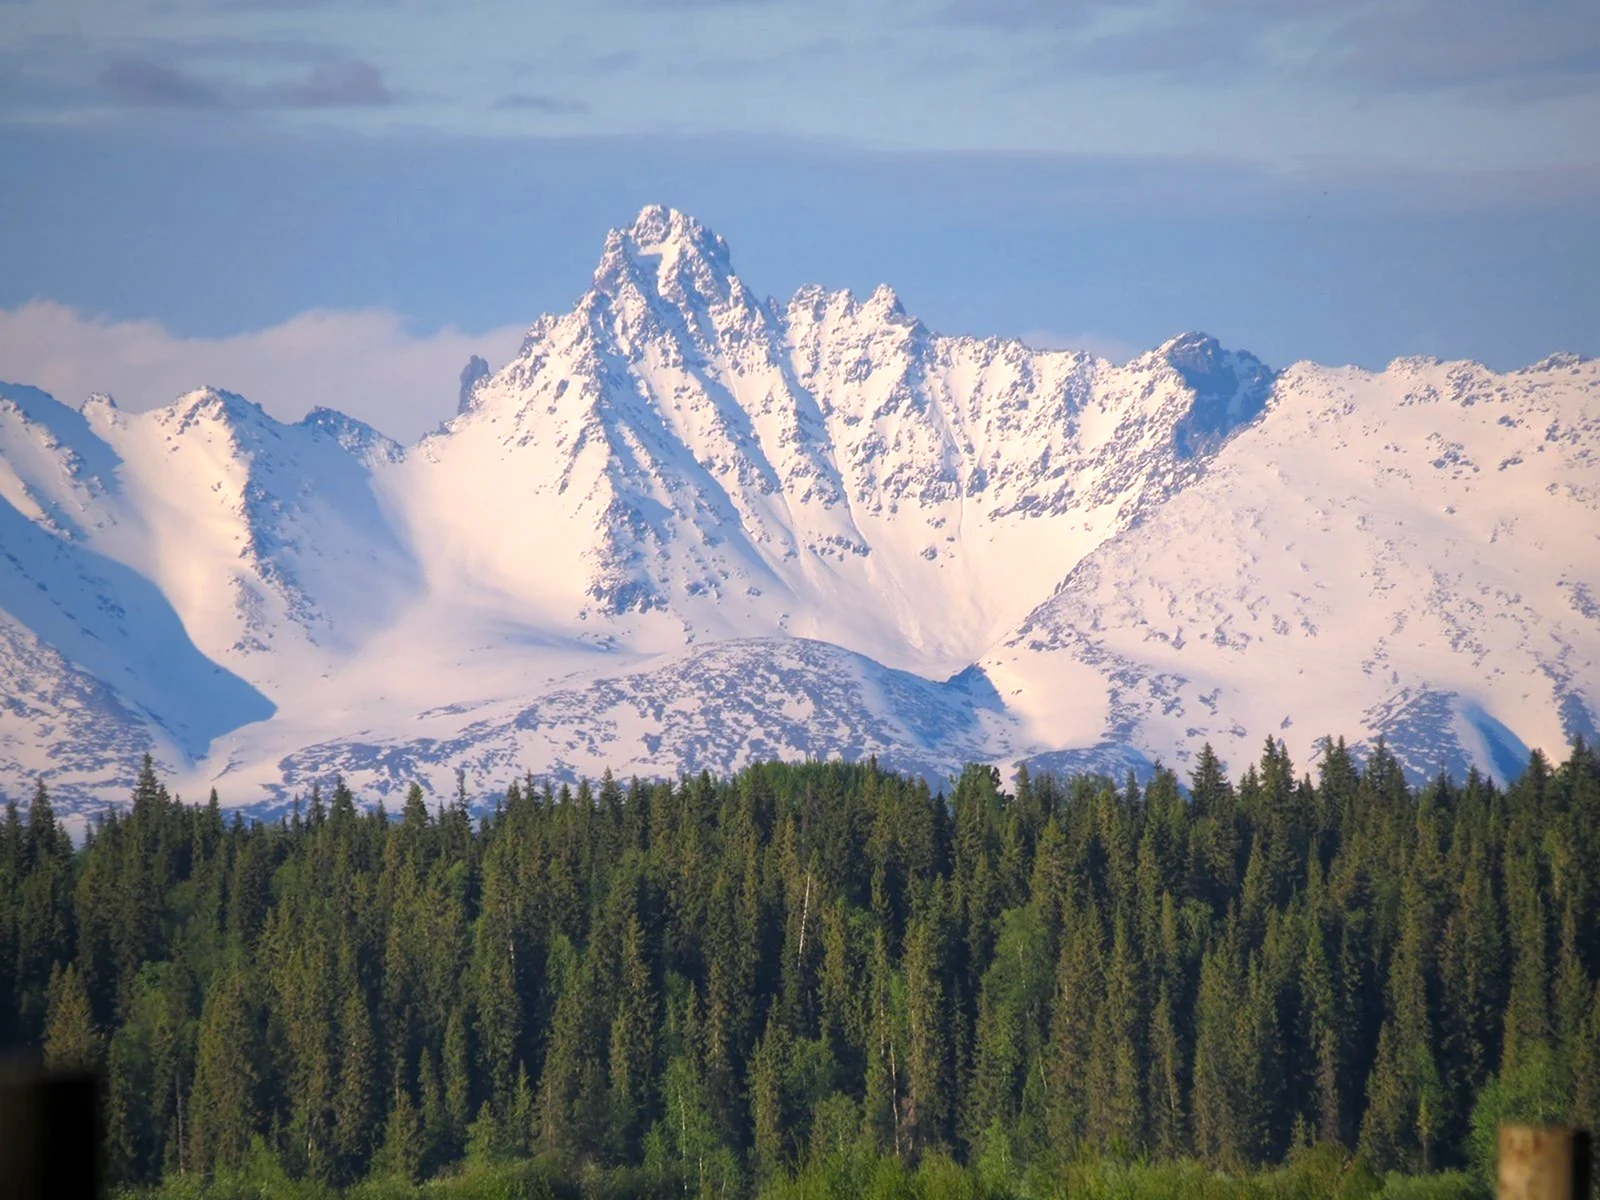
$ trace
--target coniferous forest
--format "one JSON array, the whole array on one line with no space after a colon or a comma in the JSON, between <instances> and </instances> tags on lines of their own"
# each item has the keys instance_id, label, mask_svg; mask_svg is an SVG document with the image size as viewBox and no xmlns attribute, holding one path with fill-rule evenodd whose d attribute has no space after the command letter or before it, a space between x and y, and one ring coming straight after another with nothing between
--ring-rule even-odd
<instances>
[{"instance_id":1,"label":"coniferous forest","mask_svg":"<svg viewBox=\"0 0 1600 1200\"><path fill-rule=\"evenodd\" d=\"M116 1183L165 1195L578 1196L1480 1195L1500 1118L1600 1120L1600 759L1580 742L1559 767L1537 754L1506 789L1476 775L1412 788L1381 744L1360 763L1338 742L1304 775L1273 742L1232 780L1208 749L1188 779L1029 778L971 765L945 794L863 762L753 765L733 778L563 786L519 780L480 819L462 796L434 807L414 788L398 814L369 811L341 784L268 824L173 800L147 761L128 804L98 820L74 850L41 788L0 827L0 1045L35 1046L52 1066L92 1065L103 1077L106 1166Z\"/></svg>"}]
</instances>

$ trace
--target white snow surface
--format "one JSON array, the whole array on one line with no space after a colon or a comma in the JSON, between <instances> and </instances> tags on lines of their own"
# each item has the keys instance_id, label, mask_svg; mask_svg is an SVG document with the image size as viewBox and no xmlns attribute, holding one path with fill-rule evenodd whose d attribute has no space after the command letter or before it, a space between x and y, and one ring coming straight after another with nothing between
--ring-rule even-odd
<instances>
[{"instance_id":1,"label":"white snow surface","mask_svg":"<svg viewBox=\"0 0 1600 1200\"><path fill-rule=\"evenodd\" d=\"M410 786L489 793L524 771L561 777L729 770L758 757L869 756L938 781L970 759L1118 772L1186 763L1205 740L1238 769L1273 735L1309 766L1324 735L1387 740L1414 777L1474 766L1504 779L1534 746L1559 754L1573 735L1595 736L1600 701L1600 364L1565 355L1504 375L1471 363L1400 359L1380 373L1299 363L1276 375L1252 356L1186 333L1120 367L1089 355L930 332L883 286L866 299L807 286L785 304L757 297L738 279L724 241L683 213L652 206L608 237L591 286L568 314L540 318L511 363L465 377L458 416L409 449L326 408L287 426L238 396L203 387L152 413L125 414L103 396L72 409L27 386L0 384L0 792L19 797L42 775L69 809L119 800L146 750L193 796L216 785L225 804L272 805L341 775L371 800Z\"/></svg>"}]
</instances>

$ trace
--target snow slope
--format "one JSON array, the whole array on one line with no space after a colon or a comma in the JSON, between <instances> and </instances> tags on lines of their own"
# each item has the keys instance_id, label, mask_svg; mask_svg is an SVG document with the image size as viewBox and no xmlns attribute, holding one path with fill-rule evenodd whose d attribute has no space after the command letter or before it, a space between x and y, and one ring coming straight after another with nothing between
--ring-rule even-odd
<instances>
[{"instance_id":1,"label":"snow slope","mask_svg":"<svg viewBox=\"0 0 1600 1200\"><path fill-rule=\"evenodd\" d=\"M1080 354L932 333L883 286L866 299L807 286L785 304L754 296L736 275L725 242L684 214L653 206L607 238L591 286L568 314L541 317L508 365L468 364L455 418L408 450L328 409L286 426L235 395L203 388L154 413L126 414L101 397L74 411L26 387L0 388L0 788L19 793L40 772L76 803L117 795L134 755L148 748L193 791L215 783L232 803L284 797L341 772L375 796L421 781L448 790L459 767L487 790L523 769L561 774L727 769L756 756L867 755L937 778L972 758L1115 770L1186 760L1205 739L1240 763L1274 734L1305 762L1323 734L1390 738L1416 774L1475 763L1503 777L1537 744L1558 752L1569 735L1593 732L1600 699L1600 369L1566 356L1502 376L1475 364L1402 360L1380 374L1299 364L1280 374L1199 334L1185 334L1121 366Z\"/></svg>"},{"instance_id":2,"label":"snow slope","mask_svg":"<svg viewBox=\"0 0 1600 1200\"><path fill-rule=\"evenodd\" d=\"M1282 375L1265 418L1236 435L1200 482L1094 552L984 665L1011 707L1042 733L1057 719L1059 670L1094 666L1107 696L1106 738L1156 747L1175 763L1206 739L1233 761L1246 760L1272 732L1306 757L1321 734L1384 732L1404 764L1417 776L1476 764L1501 776L1520 770L1532 745L1560 751L1574 735L1595 739L1600 624L1600 374L1595 364L1561 356L1503 377L1474 364L1401 359L1380 374L1299 364Z\"/></svg>"}]
</instances>

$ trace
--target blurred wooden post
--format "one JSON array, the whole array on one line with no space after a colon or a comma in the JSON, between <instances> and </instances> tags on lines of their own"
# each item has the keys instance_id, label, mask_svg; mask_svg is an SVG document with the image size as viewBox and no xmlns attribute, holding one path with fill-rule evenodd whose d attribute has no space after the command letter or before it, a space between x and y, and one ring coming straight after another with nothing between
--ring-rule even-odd
<instances>
[{"instance_id":1,"label":"blurred wooden post","mask_svg":"<svg viewBox=\"0 0 1600 1200\"><path fill-rule=\"evenodd\" d=\"M1498 1136L1497 1200L1586 1200L1589 1195L1589 1140L1585 1132L1568 1127L1544 1127L1506 1124L1499 1127Z\"/></svg>"},{"instance_id":2,"label":"blurred wooden post","mask_svg":"<svg viewBox=\"0 0 1600 1200\"><path fill-rule=\"evenodd\" d=\"M0 1195L10 1200L94 1200L98 1193L99 1131L97 1109L97 1080L90 1073L47 1071L25 1064L0 1063Z\"/></svg>"}]
</instances>

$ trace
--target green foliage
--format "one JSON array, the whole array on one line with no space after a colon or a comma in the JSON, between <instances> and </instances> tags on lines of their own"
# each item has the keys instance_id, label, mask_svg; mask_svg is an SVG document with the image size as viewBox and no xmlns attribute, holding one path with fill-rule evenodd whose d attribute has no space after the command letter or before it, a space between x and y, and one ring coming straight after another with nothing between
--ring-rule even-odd
<instances>
[{"instance_id":1,"label":"green foliage","mask_svg":"<svg viewBox=\"0 0 1600 1200\"><path fill-rule=\"evenodd\" d=\"M1381 1200L1487 1200L1489 1193L1484 1183L1468 1173L1460 1171L1449 1171L1421 1177L1389 1175L1380 1194Z\"/></svg>"},{"instance_id":2,"label":"green foliage","mask_svg":"<svg viewBox=\"0 0 1600 1200\"><path fill-rule=\"evenodd\" d=\"M93 1070L98 1064L101 1053L100 1037L96 1031L83 978L75 965L69 964L64 970L53 968L48 989L48 1006L43 1045L45 1064L54 1069Z\"/></svg>"},{"instance_id":3,"label":"green foliage","mask_svg":"<svg viewBox=\"0 0 1600 1200\"><path fill-rule=\"evenodd\" d=\"M1526 1047L1515 1064L1509 1064L1481 1090L1471 1116L1471 1141L1472 1161L1484 1179L1492 1177L1497 1145L1497 1129L1501 1123L1511 1121L1533 1124L1559 1124L1568 1117L1569 1098L1562 1071L1553 1048L1542 1043Z\"/></svg>"},{"instance_id":4,"label":"green foliage","mask_svg":"<svg viewBox=\"0 0 1600 1200\"><path fill-rule=\"evenodd\" d=\"M1186 783L1019 774L1012 795L992 767L967 767L946 798L870 763L760 764L730 779L559 785L521 778L475 827L464 793L437 807L413 787L395 820L362 811L342 783L275 823L224 822L219 802L183 807L145 763L128 807L101 820L74 853L43 789L0 819L0 1037L105 1074L107 1165L117 1183L176 1196L704 1197L1465 1196L1482 1192L1500 1119L1600 1121L1600 761L1580 742L1558 767L1538 756L1504 793L1477 775L1413 790L1381 744L1361 762L1340 742L1326 746L1313 783L1274 741L1233 782L1208 750Z\"/></svg>"}]
</instances>

